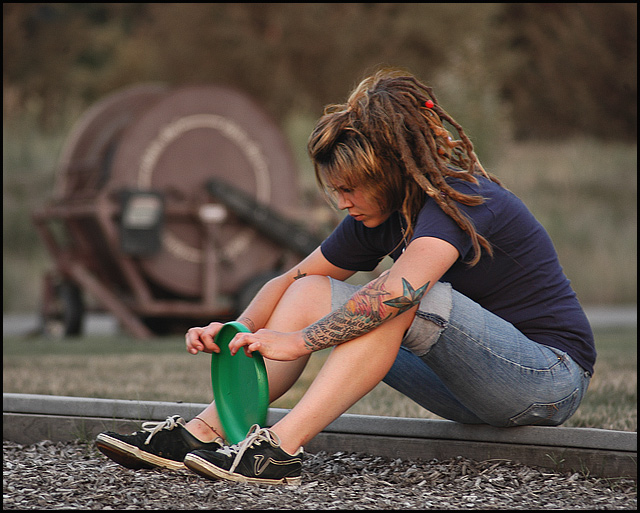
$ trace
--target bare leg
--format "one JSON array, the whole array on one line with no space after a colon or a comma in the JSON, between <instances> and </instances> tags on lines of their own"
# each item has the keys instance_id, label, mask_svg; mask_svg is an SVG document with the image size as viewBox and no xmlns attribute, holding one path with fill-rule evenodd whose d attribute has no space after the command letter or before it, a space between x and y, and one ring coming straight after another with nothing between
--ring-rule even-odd
<instances>
[{"instance_id":1,"label":"bare leg","mask_svg":"<svg viewBox=\"0 0 640 513\"><path fill-rule=\"evenodd\" d=\"M324 277L309 277L302 281L294 283L287 291L278 305L265 328L286 332L300 330L329 313L331 306L331 294L329 280ZM269 383L270 402L274 401L288 391L297 380L303 371L309 358L309 356L290 362L283 362L265 359ZM224 432L220 423L214 401L208 407L195 418L188 422L186 426L191 433L202 441L211 441L219 435L224 437ZM302 303L304 308L299 308Z\"/></svg>"},{"instance_id":2,"label":"bare leg","mask_svg":"<svg viewBox=\"0 0 640 513\"><path fill-rule=\"evenodd\" d=\"M397 354L403 335L415 316L412 310L380 326L366 335L340 345L335 348L308 390L292 411L271 428L280 438L282 448L289 453L293 454L351 406L375 387L382 379L391 367Z\"/></svg>"},{"instance_id":3,"label":"bare leg","mask_svg":"<svg viewBox=\"0 0 640 513\"><path fill-rule=\"evenodd\" d=\"M291 362L279 362L265 359L269 383L269 388L270 402L274 401L286 392L296 381L303 371L309 357L308 356ZM226 437L219 419L215 403L215 400L204 410L186 424L186 428L197 438L204 442L214 440L217 436Z\"/></svg>"}]
</instances>

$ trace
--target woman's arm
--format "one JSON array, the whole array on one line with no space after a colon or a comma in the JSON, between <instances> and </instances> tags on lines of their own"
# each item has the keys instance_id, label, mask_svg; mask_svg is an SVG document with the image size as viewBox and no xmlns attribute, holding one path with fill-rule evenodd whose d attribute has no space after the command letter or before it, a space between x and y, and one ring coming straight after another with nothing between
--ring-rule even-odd
<instances>
[{"instance_id":1,"label":"woman's arm","mask_svg":"<svg viewBox=\"0 0 640 513\"><path fill-rule=\"evenodd\" d=\"M318 248L297 265L281 275L272 279L263 286L245 310L238 316L238 321L245 325L253 333L266 325L276 306L289 286L296 280L306 275L317 275L330 276L340 280L345 280L355 273L337 267L328 262L321 252L320 248ZM185 336L188 353L196 354L200 351L209 353L213 352L218 353L219 349L214 340L216 335L224 324L219 322L212 322L208 326L190 328Z\"/></svg>"},{"instance_id":2,"label":"woman's arm","mask_svg":"<svg viewBox=\"0 0 640 513\"><path fill-rule=\"evenodd\" d=\"M296 280L308 275L314 275L331 276L342 281L355 273L341 269L329 263L318 248L300 263L281 275L274 278L265 284L237 320L244 324L253 332L264 327L267 323L276 306L289 286Z\"/></svg>"},{"instance_id":3,"label":"woman's arm","mask_svg":"<svg viewBox=\"0 0 640 513\"><path fill-rule=\"evenodd\" d=\"M341 307L300 331L286 334L265 330L260 330L253 334L238 334L229 345L232 355L244 346L246 352L258 351L265 357L276 360L292 360L319 350L349 341L367 333L388 320L403 313L413 314L422 297L441 277L457 259L459 255L454 246L440 239L426 237L413 240L403 254L390 269L358 291Z\"/></svg>"},{"instance_id":4,"label":"woman's arm","mask_svg":"<svg viewBox=\"0 0 640 513\"><path fill-rule=\"evenodd\" d=\"M369 332L384 322L417 306L424 295L441 277L457 259L459 254L455 247L443 240L430 237L423 237L412 241L403 254L390 269L355 293L343 306L301 331L305 349L315 351L340 344Z\"/></svg>"}]
</instances>

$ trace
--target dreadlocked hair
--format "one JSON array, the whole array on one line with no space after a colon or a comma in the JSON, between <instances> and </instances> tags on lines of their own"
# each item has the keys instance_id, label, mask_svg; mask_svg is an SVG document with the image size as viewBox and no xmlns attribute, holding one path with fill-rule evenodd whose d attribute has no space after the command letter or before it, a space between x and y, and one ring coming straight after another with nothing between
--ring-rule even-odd
<instances>
[{"instance_id":1,"label":"dreadlocked hair","mask_svg":"<svg viewBox=\"0 0 640 513\"><path fill-rule=\"evenodd\" d=\"M462 194L448 184L445 177L452 177L478 184L476 176L481 175L501 185L499 180L486 172L475 154L472 143L462 128L439 104L431 88L423 84L410 74L399 70L381 70L361 82L352 93L346 103L327 107L308 140L308 151L313 162L317 181L328 197L335 183L351 187L364 186L383 211L389 213L399 210L406 222L405 238L410 240L416 218L427 196L433 199L437 204L472 240L474 254L469 263L472 267L479 261L482 247L492 256L492 246L482 235L478 234L472 222L459 208L458 204L473 206L485 202L482 196ZM452 125L460 139L454 139L443 123Z\"/></svg>"}]
</instances>

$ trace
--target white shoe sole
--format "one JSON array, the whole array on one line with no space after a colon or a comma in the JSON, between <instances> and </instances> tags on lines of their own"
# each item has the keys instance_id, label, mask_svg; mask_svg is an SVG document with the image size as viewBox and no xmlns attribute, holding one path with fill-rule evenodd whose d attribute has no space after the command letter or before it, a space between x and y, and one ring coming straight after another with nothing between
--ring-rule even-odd
<instances>
[{"instance_id":1,"label":"white shoe sole","mask_svg":"<svg viewBox=\"0 0 640 513\"><path fill-rule=\"evenodd\" d=\"M301 484L301 476L295 477L286 477L279 479L252 478L227 471L216 466L195 454L189 453L185 458L184 462L187 468L204 477L215 480L219 479L243 483L258 484L285 485L292 485L297 486Z\"/></svg>"},{"instance_id":2,"label":"white shoe sole","mask_svg":"<svg viewBox=\"0 0 640 513\"><path fill-rule=\"evenodd\" d=\"M185 465L181 462L160 457L150 453L141 450L137 447L129 444L105 434L99 434L96 439L96 446L115 461L124 466L130 468L144 468L141 466L137 466L135 461L140 461L155 467L166 468L173 470L185 469Z\"/></svg>"}]
</instances>

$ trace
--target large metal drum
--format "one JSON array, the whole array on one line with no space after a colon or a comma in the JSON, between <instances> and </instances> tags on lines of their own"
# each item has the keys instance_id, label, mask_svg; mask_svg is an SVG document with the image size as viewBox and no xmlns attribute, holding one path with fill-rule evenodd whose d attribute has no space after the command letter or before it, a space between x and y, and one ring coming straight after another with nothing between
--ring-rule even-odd
<instances>
[{"instance_id":1,"label":"large metal drum","mask_svg":"<svg viewBox=\"0 0 640 513\"><path fill-rule=\"evenodd\" d=\"M236 91L221 87L203 86L182 88L169 94L143 113L123 134L111 166L107 190L130 189L161 191L167 208L199 209L200 220L168 218L162 235L162 250L157 254L140 260L140 265L147 277L167 289L183 296L196 296L202 293L205 229L211 230L214 243L215 260L220 274L220 294L230 294L253 275L274 268L283 250L250 226L235 219L233 215L208 196L207 181L215 178L231 184L282 214L291 214L299 199L297 173L289 148L278 127L253 101ZM209 214L216 219L206 219Z\"/></svg>"},{"instance_id":2,"label":"large metal drum","mask_svg":"<svg viewBox=\"0 0 640 513\"><path fill-rule=\"evenodd\" d=\"M254 292L257 284L302 256L315 242L312 236L306 246L283 244L283 233L297 234L295 238L309 239L306 233L288 222L300 211L298 175L289 146L277 125L252 99L235 90L219 86L190 86L172 90L160 84L142 84L115 93L89 109L71 132L60 159L56 186L51 203L33 214L35 224L57 267L45 279L44 315L68 317L51 301L57 290L74 291L63 295L78 303L81 291L87 290L129 330L140 337L149 336L148 328L155 320L179 318L185 320L225 318L238 314L238 297L246 297L247 286ZM239 198L244 198L242 213L216 191L227 190L237 206ZM67 322L67 334L78 331L78 318ZM54 221L64 226L63 238L49 225ZM278 234L269 234L269 228L277 222ZM78 304L72 304L72 311L82 311Z\"/></svg>"}]
</instances>

